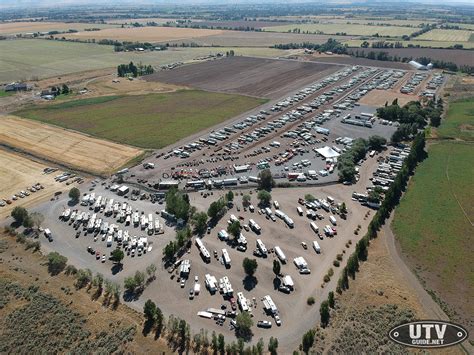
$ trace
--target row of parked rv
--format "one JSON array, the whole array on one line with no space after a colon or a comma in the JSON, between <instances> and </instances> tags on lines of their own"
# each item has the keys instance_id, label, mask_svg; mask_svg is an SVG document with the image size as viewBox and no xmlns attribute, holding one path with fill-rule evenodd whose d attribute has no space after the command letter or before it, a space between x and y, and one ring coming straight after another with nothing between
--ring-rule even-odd
<instances>
[{"instance_id":1,"label":"row of parked rv","mask_svg":"<svg viewBox=\"0 0 474 355\"><path fill-rule=\"evenodd\" d=\"M413 74L410 78L400 90L401 93L408 94L414 93L415 90L422 82L424 80L428 77L429 73L422 73L418 72Z\"/></svg>"},{"instance_id":2,"label":"row of parked rv","mask_svg":"<svg viewBox=\"0 0 474 355\"><path fill-rule=\"evenodd\" d=\"M444 78L443 74L439 73L435 73L431 78L427 84L425 89L421 94L421 95L427 97L432 98L434 97L437 90L443 83L444 82Z\"/></svg>"},{"instance_id":3,"label":"row of parked rv","mask_svg":"<svg viewBox=\"0 0 474 355\"><path fill-rule=\"evenodd\" d=\"M110 223L104 219L100 218L97 213L91 213L87 211L81 211L77 209L72 210L68 208L63 211L60 216L60 220L67 222L77 230L76 238L80 237L81 231L77 229L81 228L87 233L94 235L94 241L100 240L105 242L107 247L112 247L113 243L116 243L117 247L123 247L127 254L128 255L135 256L135 254L139 256L151 250L151 246L148 241L148 238L143 236L138 237L133 235L127 230L119 229L119 226L113 223Z\"/></svg>"},{"instance_id":4,"label":"row of parked rv","mask_svg":"<svg viewBox=\"0 0 474 355\"><path fill-rule=\"evenodd\" d=\"M136 228L141 227L139 228L149 235L162 233L163 231L160 221L157 217L154 218L152 213L146 214L142 211L140 212L137 210L133 211L132 206L126 202L121 202L117 201L112 198L106 199L108 198L95 194L94 192L84 195L81 201L81 206L89 206L89 209L95 212L94 214L103 213L105 217L114 217L118 223L124 223L126 227L132 225Z\"/></svg>"}]
</instances>

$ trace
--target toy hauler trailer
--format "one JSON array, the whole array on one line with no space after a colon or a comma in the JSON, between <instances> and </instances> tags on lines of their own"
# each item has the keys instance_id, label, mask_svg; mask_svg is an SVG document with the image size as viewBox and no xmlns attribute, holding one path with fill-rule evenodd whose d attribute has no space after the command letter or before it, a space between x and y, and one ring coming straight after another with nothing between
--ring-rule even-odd
<instances>
[{"instance_id":1,"label":"toy hauler trailer","mask_svg":"<svg viewBox=\"0 0 474 355\"><path fill-rule=\"evenodd\" d=\"M257 239L256 242L257 247L263 254L267 254L267 249L263 242L262 243L261 239Z\"/></svg>"},{"instance_id":2,"label":"toy hauler trailer","mask_svg":"<svg viewBox=\"0 0 474 355\"><path fill-rule=\"evenodd\" d=\"M252 219L249 220L249 225L252 230L256 233L259 234L261 231L261 229L259 225Z\"/></svg>"}]
</instances>

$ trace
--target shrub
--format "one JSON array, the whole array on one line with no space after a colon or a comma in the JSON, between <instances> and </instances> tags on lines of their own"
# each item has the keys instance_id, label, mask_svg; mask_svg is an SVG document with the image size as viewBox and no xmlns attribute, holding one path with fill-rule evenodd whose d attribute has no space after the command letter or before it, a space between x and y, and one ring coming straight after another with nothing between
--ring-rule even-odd
<instances>
[{"instance_id":1,"label":"shrub","mask_svg":"<svg viewBox=\"0 0 474 355\"><path fill-rule=\"evenodd\" d=\"M311 296L312 297L308 297L307 302L307 304L311 306L315 304L315 298Z\"/></svg>"},{"instance_id":2,"label":"shrub","mask_svg":"<svg viewBox=\"0 0 474 355\"><path fill-rule=\"evenodd\" d=\"M330 280L330 276L329 275L325 275L323 279L324 281L324 282L328 283Z\"/></svg>"},{"instance_id":3,"label":"shrub","mask_svg":"<svg viewBox=\"0 0 474 355\"><path fill-rule=\"evenodd\" d=\"M48 270L52 275L56 275L63 271L66 266L67 262L68 259L60 254L56 252L52 252L47 255L48 261Z\"/></svg>"},{"instance_id":4,"label":"shrub","mask_svg":"<svg viewBox=\"0 0 474 355\"><path fill-rule=\"evenodd\" d=\"M332 268L331 267L328 271L328 274L331 278L334 274L334 272Z\"/></svg>"},{"instance_id":5,"label":"shrub","mask_svg":"<svg viewBox=\"0 0 474 355\"><path fill-rule=\"evenodd\" d=\"M339 267L340 266L340 262L338 260L334 260L333 263L333 264L335 267Z\"/></svg>"}]
</instances>

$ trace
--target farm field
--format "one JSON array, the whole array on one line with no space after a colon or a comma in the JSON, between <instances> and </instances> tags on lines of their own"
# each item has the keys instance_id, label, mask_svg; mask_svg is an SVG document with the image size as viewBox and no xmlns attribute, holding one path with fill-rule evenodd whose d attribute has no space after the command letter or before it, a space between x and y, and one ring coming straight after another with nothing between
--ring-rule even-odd
<instances>
[{"instance_id":1,"label":"farm field","mask_svg":"<svg viewBox=\"0 0 474 355\"><path fill-rule=\"evenodd\" d=\"M474 41L474 35L472 38L473 33L472 31L466 30L434 29L421 35L416 38L420 40L441 41L445 41L454 42L453 44L460 42L465 42Z\"/></svg>"},{"instance_id":2,"label":"farm field","mask_svg":"<svg viewBox=\"0 0 474 355\"><path fill-rule=\"evenodd\" d=\"M183 43L195 43L199 45L206 46L237 47L269 47L277 44L298 43L308 42L321 44L326 42L330 38L334 38L342 41L352 39L348 36L314 35L316 34L300 34L273 32L231 31L225 31L218 35L214 35L203 37L189 39L185 41L170 41L170 43L175 43L179 44Z\"/></svg>"},{"instance_id":3,"label":"farm field","mask_svg":"<svg viewBox=\"0 0 474 355\"><path fill-rule=\"evenodd\" d=\"M393 26L370 26L359 24L331 24L322 23L318 24L303 24L268 27L264 28L265 31L276 32L286 32L291 31L296 28L303 32L330 34L344 33L347 35L356 35L371 36L377 34L380 36L400 37L404 35L409 35L417 30L416 28Z\"/></svg>"},{"instance_id":4,"label":"farm field","mask_svg":"<svg viewBox=\"0 0 474 355\"><path fill-rule=\"evenodd\" d=\"M204 26L223 29L230 28L243 28L258 29L266 27L270 27L274 26L285 25L287 22L277 21L270 21L260 20L254 21L250 20L246 21L245 20L239 21L221 21L199 20L193 20L187 25L191 27L191 26L195 25Z\"/></svg>"},{"instance_id":5,"label":"farm field","mask_svg":"<svg viewBox=\"0 0 474 355\"><path fill-rule=\"evenodd\" d=\"M125 41L159 42L163 42L175 40L183 40L221 34L224 31L218 30L197 29L166 27L136 27L131 28L111 28L98 31L79 32L70 34L61 35L58 37L63 37L71 39L78 39L82 40L93 39L98 40L105 39Z\"/></svg>"},{"instance_id":6,"label":"farm field","mask_svg":"<svg viewBox=\"0 0 474 355\"><path fill-rule=\"evenodd\" d=\"M449 118L445 120L441 126L436 131L437 135L443 138L458 138L467 141L474 141L474 99L472 98L450 103L449 108Z\"/></svg>"},{"instance_id":7,"label":"farm field","mask_svg":"<svg viewBox=\"0 0 474 355\"><path fill-rule=\"evenodd\" d=\"M79 31L83 31L84 29L95 28L105 29L106 28L111 28L116 27L108 24L84 23L47 22L40 21L36 22L14 22L0 23L0 35L10 35L30 33L40 32L59 31L67 31L71 29Z\"/></svg>"},{"instance_id":8,"label":"farm field","mask_svg":"<svg viewBox=\"0 0 474 355\"><path fill-rule=\"evenodd\" d=\"M202 89L236 93L254 96L276 98L283 96L290 91L315 81L341 68L330 64L321 64L305 62L244 57L231 57L214 62L207 62L194 65L184 66L174 70L158 72L146 77L147 80L154 80L179 85L187 85Z\"/></svg>"},{"instance_id":9,"label":"farm field","mask_svg":"<svg viewBox=\"0 0 474 355\"><path fill-rule=\"evenodd\" d=\"M435 48L446 49L452 47L456 44L462 44L463 48L468 49L474 49L474 42L459 42L441 41L421 40L417 40L417 38L412 39L414 40L408 41L400 41L405 48L409 45L417 46L423 48ZM359 49L364 49L360 47L364 40L356 39L352 39L343 43L346 44L350 47L355 47ZM381 39L377 39L375 40L368 40L369 43L377 42Z\"/></svg>"},{"instance_id":10,"label":"farm field","mask_svg":"<svg viewBox=\"0 0 474 355\"><path fill-rule=\"evenodd\" d=\"M65 165L83 171L100 174L109 174L143 153L140 149L90 137L82 134L43 124L29 120L25 120L14 116L0 116L0 144L13 148L38 157Z\"/></svg>"},{"instance_id":11,"label":"farm field","mask_svg":"<svg viewBox=\"0 0 474 355\"><path fill-rule=\"evenodd\" d=\"M154 65L164 65L180 61L185 62L204 55L226 52L229 48L171 48L165 51L141 52L114 52L112 46L83 43L74 43L62 41L42 40L29 39L30 40L0 41L0 82L10 82L16 80L29 80L33 78L43 78L90 70L115 67L120 64L132 62ZM240 48L234 49L237 55L275 56L284 55L286 51L268 48Z\"/></svg>"},{"instance_id":12,"label":"farm field","mask_svg":"<svg viewBox=\"0 0 474 355\"><path fill-rule=\"evenodd\" d=\"M472 65L474 58L474 51L463 50L447 49L416 48L388 48L380 49L372 48L368 49L360 48L352 48L348 50L353 52L358 51L359 53L363 52L367 53L371 51L376 52L385 52L392 56L397 56L403 58L412 58L414 59L422 57L427 57L436 60L455 63L459 66L466 65Z\"/></svg>"},{"instance_id":13,"label":"farm field","mask_svg":"<svg viewBox=\"0 0 474 355\"><path fill-rule=\"evenodd\" d=\"M11 199L12 195L28 188L35 184L40 183L44 188L22 199L19 199L11 204L0 208L0 217L3 218L9 215L12 209L19 205L25 207L33 205L40 201L52 196L53 192L65 190L67 188L65 184L60 184L54 181L54 175L44 175L42 170L48 166L24 157L22 155L10 152L2 149L0 152L0 199Z\"/></svg>"},{"instance_id":14,"label":"farm field","mask_svg":"<svg viewBox=\"0 0 474 355\"><path fill-rule=\"evenodd\" d=\"M445 311L454 320L463 324L469 324L470 305L469 301L474 295L474 274L470 260L474 251L469 236L474 235L474 228L470 221L474 221L474 209L472 203L474 188L472 181L474 174L474 157L471 144L452 142L435 143L429 147L427 159L420 165L396 211L392 227L410 266L423 281L425 289L433 291L443 304L449 305Z\"/></svg>"},{"instance_id":15,"label":"farm field","mask_svg":"<svg viewBox=\"0 0 474 355\"><path fill-rule=\"evenodd\" d=\"M20 116L72 129L103 138L144 148L161 148L176 142L180 139L224 121L238 114L262 104L265 100L250 97L193 90L182 90L171 93L130 96L108 96L90 99L77 100L46 106L39 106L17 112Z\"/></svg>"}]
</instances>

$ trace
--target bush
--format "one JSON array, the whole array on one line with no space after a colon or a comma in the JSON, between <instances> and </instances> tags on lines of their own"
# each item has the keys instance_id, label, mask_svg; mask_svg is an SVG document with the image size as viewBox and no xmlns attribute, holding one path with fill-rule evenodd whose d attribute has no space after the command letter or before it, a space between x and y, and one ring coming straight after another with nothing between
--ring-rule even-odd
<instances>
[{"instance_id":1,"label":"bush","mask_svg":"<svg viewBox=\"0 0 474 355\"><path fill-rule=\"evenodd\" d=\"M343 255L341 254L337 254L337 257L336 257L338 261L342 261L343 257Z\"/></svg>"},{"instance_id":2,"label":"bush","mask_svg":"<svg viewBox=\"0 0 474 355\"><path fill-rule=\"evenodd\" d=\"M325 275L323 279L324 281L324 282L328 283L330 280L330 279L329 275Z\"/></svg>"},{"instance_id":3,"label":"bush","mask_svg":"<svg viewBox=\"0 0 474 355\"><path fill-rule=\"evenodd\" d=\"M67 258L56 252L52 252L47 255L48 261L48 270L52 275L56 275L63 271L67 264Z\"/></svg>"},{"instance_id":4,"label":"bush","mask_svg":"<svg viewBox=\"0 0 474 355\"><path fill-rule=\"evenodd\" d=\"M333 264L335 267L339 267L340 266L340 262L338 260L334 260L333 263Z\"/></svg>"},{"instance_id":5,"label":"bush","mask_svg":"<svg viewBox=\"0 0 474 355\"><path fill-rule=\"evenodd\" d=\"M307 304L311 306L315 304L315 298L311 296L312 297L308 297L307 302Z\"/></svg>"},{"instance_id":6,"label":"bush","mask_svg":"<svg viewBox=\"0 0 474 355\"><path fill-rule=\"evenodd\" d=\"M334 274L334 272L332 268L331 267L328 271L328 276L332 277Z\"/></svg>"}]
</instances>

